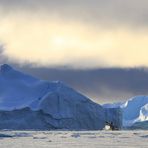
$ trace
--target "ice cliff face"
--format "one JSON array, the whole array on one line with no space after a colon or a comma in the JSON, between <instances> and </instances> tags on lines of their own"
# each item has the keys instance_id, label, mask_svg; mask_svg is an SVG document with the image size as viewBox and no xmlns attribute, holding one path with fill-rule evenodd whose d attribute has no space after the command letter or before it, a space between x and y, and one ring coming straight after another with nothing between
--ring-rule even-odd
<instances>
[{"instance_id":1,"label":"ice cliff face","mask_svg":"<svg viewBox=\"0 0 148 148\"><path fill-rule=\"evenodd\" d=\"M142 124L142 122L148 121L148 96L138 96L133 98L132 98L125 102L121 103L109 104L105 104L104 107L107 108L113 108L120 107L122 111L122 115L123 117L122 122L123 120L123 126L126 127L130 127L137 123L138 123L139 126L141 122L141 126Z\"/></svg>"},{"instance_id":2,"label":"ice cliff face","mask_svg":"<svg viewBox=\"0 0 148 148\"><path fill-rule=\"evenodd\" d=\"M39 129L85 129L90 130L103 129L105 122L105 113L103 107L95 103L86 97L82 95L73 89L59 81L51 82L41 80L20 72L14 69L8 65L6 64L0 66L0 129L6 128L13 129L32 129L30 128Z\"/></svg>"},{"instance_id":3,"label":"ice cliff face","mask_svg":"<svg viewBox=\"0 0 148 148\"><path fill-rule=\"evenodd\" d=\"M121 108L117 107L113 108L104 108L105 112L105 117L106 123L112 123L115 129L122 129L122 120L123 116L122 118L122 112Z\"/></svg>"}]
</instances>

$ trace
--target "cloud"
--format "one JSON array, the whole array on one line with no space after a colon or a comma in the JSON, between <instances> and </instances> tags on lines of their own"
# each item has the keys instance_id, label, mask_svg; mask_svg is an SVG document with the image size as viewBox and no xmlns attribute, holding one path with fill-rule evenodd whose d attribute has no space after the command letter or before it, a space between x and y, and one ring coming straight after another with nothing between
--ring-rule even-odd
<instances>
[{"instance_id":1,"label":"cloud","mask_svg":"<svg viewBox=\"0 0 148 148\"><path fill-rule=\"evenodd\" d=\"M69 20L73 20L73 19L96 24L106 24L106 26L117 25L122 25L124 24L133 26L146 25L147 25L148 10L147 9L148 1L146 0L103 0L105 1L99 0L74 0L76 1L70 0L39 0L12 0L14 1L6 0L0 0L0 4L2 8L8 12L12 13L16 11L20 11L24 13L24 11L29 11L35 14L35 13L42 12L48 14L48 16L57 16L62 19L65 18Z\"/></svg>"},{"instance_id":2,"label":"cloud","mask_svg":"<svg viewBox=\"0 0 148 148\"><path fill-rule=\"evenodd\" d=\"M30 19L28 23L28 17L19 18L15 16L4 20L0 20L1 27L0 30L0 39L5 45L5 54L9 59L14 60L20 63L36 63L36 65L49 66L65 66L63 65L71 66L75 68L84 68L105 67L120 66L125 67L142 66L146 66L148 63L147 57L148 39L148 30L138 31L134 31L127 28L109 29L96 29L89 25L75 22L76 23L70 23L64 22L57 20L46 20L42 19L41 21L36 18Z\"/></svg>"},{"instance_id":3,"label":"cloud","mask_svg":"<svg viewBox=\"0 0 148 148\"><path fill-rule=\"evenodd\" d=\"M148 41L148 37L147 16L148 12L147 7L148 2L145 0L123 0L80 0L61 0L12 0L14 1L6 0L0 0L0 41L5 45L5 49L4 53L10 61L16 61L21 64L26 63L33 63L38 66L48 66L52 67L57 66L67 66L75 68L82 68L111 67L116 66L125 67L144 66L148 65L147 55Z\"/></svg>"},{"instance_id":4,"label":"cloud","mask_svg":"<svg viewBox=\"0 0 148 148\"><path fill-rule=\"evenodd\" d=\"M59 80L64 82L70 86L70 87L74 88L85 95L99 103L109 102L124 101L132 97L139 95L148 95L147 89L148 87L148 69L140 68L128 68L130 69L124 68L106 68L83 70L74 69L70 69L62 67L55 68L31 67L29 66L31 65L25 65L27 66L19 67L17 66L18 69L24 72L28 73L41 79L52 81L53 80Z\"/></svg>"}]
</instances>

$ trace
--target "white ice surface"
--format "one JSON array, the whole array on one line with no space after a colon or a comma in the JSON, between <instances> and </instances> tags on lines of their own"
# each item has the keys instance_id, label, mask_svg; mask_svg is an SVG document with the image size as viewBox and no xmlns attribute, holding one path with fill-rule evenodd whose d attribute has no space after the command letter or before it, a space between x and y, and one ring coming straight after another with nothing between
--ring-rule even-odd
<instances>
[{"instance_id":1,"label":"white ice surface","mask_svg":"<svg viewBox=\"0 0 148 148\"><path fill-rule=\"evenodd\" d=\"M27 131L0 131L0 148L148 148L148 131L96 131L77 131Z\"/></svg>"}]
</instances>

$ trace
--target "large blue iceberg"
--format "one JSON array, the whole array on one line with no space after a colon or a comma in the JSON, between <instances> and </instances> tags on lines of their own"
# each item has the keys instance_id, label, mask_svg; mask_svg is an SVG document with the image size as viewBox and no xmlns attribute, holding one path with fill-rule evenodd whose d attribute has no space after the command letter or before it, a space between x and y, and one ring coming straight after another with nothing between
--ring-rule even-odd
<instances>
[{"instance_id":1,"label":"large blue iceberg","mask_svg":"<svg viewBox=\"0 0 148 148\"><path fill-rule=\"evenodd\" d=\"M6 64L5 64L0 67L0 125L0 129L49 129L47 130L54 129L87 130L99 130L104 128L105 122L105 113L104 108L100 105L92 101L78 92L63 83L58 81L52 82L40 80L38 79L18 71Z\"/></svg>"}]
</instances>

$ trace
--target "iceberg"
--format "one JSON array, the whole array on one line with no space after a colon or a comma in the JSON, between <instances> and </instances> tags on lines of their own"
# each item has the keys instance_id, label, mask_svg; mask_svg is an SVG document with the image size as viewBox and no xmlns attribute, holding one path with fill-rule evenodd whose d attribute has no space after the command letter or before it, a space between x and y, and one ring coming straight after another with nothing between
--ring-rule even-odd
<instances>
[{"instance_id":1,"label":"iceberg","mask_svg":"<svg viewBox=\"0 0 148 148\"><path fill-rule=\"evenodd\" d=\"M82 130L99 130L104 128L105 122L105 113L104 108L100 105L90 100L90 99L76 91L62 82L58 81L53 81L51 82L39 79L24 73L18 71L6 64L0 66L0 129L49 129L47 130L54 129L59 129Z\"/></svg>"},{"instance_id":2,"label":"iceberg","mask_svg":"<svg viewBox=\"0 0 148 148\"><path fill-rule=\"evenodd\" d=\"M148 121L148 96L138 96L134 97L124 102L122 102L111 104L104 104L103 107L106 108L117 108L119 107L121 109L122 113L122 121L123 127L131 127L135 125L139 125L137 127L141 124L142 126L142 122L144 123L148 123L145 121Z\"/></svg>"}]
</instances>

